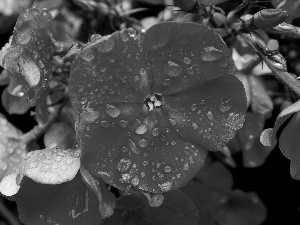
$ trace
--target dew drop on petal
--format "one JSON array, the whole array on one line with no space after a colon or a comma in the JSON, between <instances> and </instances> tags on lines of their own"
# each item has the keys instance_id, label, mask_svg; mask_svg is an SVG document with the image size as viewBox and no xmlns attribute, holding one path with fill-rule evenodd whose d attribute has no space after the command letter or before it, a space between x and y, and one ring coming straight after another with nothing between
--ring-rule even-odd
<instances>
[{"instance_id":1,"label":"dew drop on petal","mask_svg":"<svg viewBox=\"0 0 300 225\"><path fill-rule=\"evenodd\" d=\"M31 37L30 30L25 30L21 32L19 32L17 33L15 39L16 43L22 45L26 45L31 39Z\"/></svg>"},{"instance_id":2,"label":"dew drop on petal","mask_svg":"<svg viewBox=\"0 0 300 225\"><path fill-rule=\"evenodd\" d=\"M219 108L220 112L225 113L227 112L232 108L233 104L231 101L231 99L227 99L229 100L222 102L219 106Z\"/></svg>"},{"instance_id":3,"label":"dew drop on petal","mask_svg":"<svg viewBox=\"0 0 300 225\"><path fill-rule=\"evenodd\" d=\"M164 65L164 68L163 66L165 73L166 71L166 74L172 77L177 77L181 74L183 69L181 65L179 64L181 63L176 63L172 61L168 61L166 65Z\"/></svg>"},{"instance_id":4,"label":"dew drop on petal","mask_svg":"<svg viewBox=\"0 0 300 225\"><path fill-rule=\"evenodd\" d=\"M147 166L148 165L148 161L143 161L142 164L143 166Z\"/></svg>"},{"instance_id":5,"label":"dew drop on petal","mask_svg":"<svg viewBox=\"0 0 300 225\"><path fill-rule=\"evenodd\" d=\"M214 117L213 116L212 112L210 111L207 112L207 117L209 120L213 120Z\"/></svg>"},{"instance_id":6,"label":"dew drop on petal","mask_svg":"<svg viewBox=\"0 0 300 225\"><path fill-rule=\"evenodd\" d=\"M120 126L125 128L126 127L128 126L128 121L126 120L120 120L119 123Z\"/></svg>"},{"instance_id":7,"label":"dew drop on petal","mask_svg":"<svg viewBox=\"0 0 300 225\"><path fill-rule=\"evenodd\" d=\"M136 33L136 30L132 28L129 28L128 31L129 36L131 37L135 37Z\"/></svg>"},{"instance_id":8,"label":"dew drop on petal","mask_svg":"<svg viewBox=\"0 0 300 225\"><path fill-rule=\"evenodd\" d=\"M147 129L147 126L144 124L142 124L138 126L135 131L137 134L142 134L146 133Z\"/></svg>"},{"instance_id":9,"label":"dew drop on petal","mask_svg":"<svg viewBox=\"0 0 300 225\"><path fill-rule=\"evenodd\" d=\"M94 59L94 55L92 51L93 50L87 49L85 50L84 50L80 53L80 57L84 60L88 62L92 61Z\"/></svg>"},{"instance_id":10,"label":"dew drop on petal","mask_svg":"<svg viewBox=\"0 0 300 225\"><path fill-rule=\"evenodd\" d=\"M198 129L198 125L197 124L193 122L192 125L193 129Z\"/></svg>"},{"instance_id":11,"label":"dew drop on petal","mask_svg":"<svg viewBox=\"0 0 300 225\"><path fill-rule=\"evenodd\" d=\"M35 86L39 83L41 74L40 71L40 70L37 65L33 61L26 58L21 57L20 60L19 65L22 75L24 75L26 80L31 87Z\"/></svg>"},{"instance_id":12,"label":"dew drop on petal","mask_svg":"<svg viewBox=\"0 0 300 225\"><path fill-rule=\"evenodd\" d=\"M123 172L127 171L129 168L131 164L132 163L130 159L123 158L119 160L115 165L115 167L118 171Z\"/></svg>"},{"instance_id":13,"label":"dew drop on petal","mask_svg":"<svg viewBox=\"0 0 300 225\"><path fill-rule=\"evenodd\" d=\"M173 167L169 165L164 166L164 169L163 170L167 173L171 172L173 169Z\"/></svg>"},{"instance_id":14,"label":"dew drop on petal","mask_svg":"<svg viewBox=\"0 0 300 225\"><path fill-rule=\"evenodd\" d=\"M107 121L105 120L103 120L100 122L101 126L106 128L109 127L110 123Z\"/></svg>"},{"instance_id":15,"label":"dew drop on petal","mask_svg":"<svg viewBox=\"0 0 300 225\"><path fill-rule=\"evenodd\" d=\"M183 62L186 64L190 64L191 62L191 60L189 58L185 57L184 56Z\"/></svg>"},{"instance_id":16,"label":"dew drop on petal","mask_svg":"<svg viewBox=\"0 0 300 225\"><path fill-rule=\"evenodd\" d=\"M136 176L131 180L131 184L134 186L137 186L139 184L139 180L138 176Z\"/></svg>"},{"instance_id":17,"label":"dew drop on petal","mask_svg":"<svg viewBox=\"0 0 300 225\"><path fill-rule=\"evenodd\" d=\"M154 136L158 136L159 134L159 129L158 128L154 128L152 132L153 137Z\"/></svg>"},{"instance_id":18,"label":"dew drop on petal","mask_svg":"<svg viewBox=\"0 0 300 225\"><path fill-rule=\"evenodd\" d=\"M173 119L169 119L170 122L173 126L176 125L177 122Z\"/></svg>"},{"instance_id":19,"label":"dew drop on petal","mask_svg":"<svg viewBox=\"0 0 300 225\"><path fill-rule=\"evenodd\" d=\"M138 155L139 153L140 155L140 150L139 149L133 141L129 139L130 143L129 141L129 147L133 153Z\"/></svg>"},{"instance_id":20,"label":"dew drop on petal","mask_svg":"<svg viewBox=\"0 0 300 225\"><path fill-rule=\"evenodd\" d=\"M188 162L186 162L183 167L184 172L185 171L188 171L189 170L189 166Z\"/></svg>"},{"instance_id":21,"label":"dew drop on petal","mask_svg":"<svg viewBox=\"0 0 300 225\"><path fill-rule=\"evenodd\" d=\"M141 172L140 175L141 178L145 177L145 172Z\"/></svg>"},{"instance_id":22,"label":"dew drop on petal","mask_svg":"<svg viewBox=\"0 0 300 225\"><path fill-rule=\"evenodd\" d=\"M223 55L223 51L220 50L212 46L204 48L201 52L201 59L204 61L214 61L220 59Z\"/></svg>"},{"instance_id":23,"label":"dew drop on petal","mask_svg":"<svg viewBox=\"0 0 300 225\"><path fill-rule=\"evenodd\" d=\"M196 104L193 104L190 109L191 111L195 111L196 109Z\"/></svg>"},{"instance_id":24,"label":"dew drop on petal","mask_svg":"<svg viewBox=\"0 0 300 225\"><path fill-rule=\"evenodd\" d=\"M121 113L121 109L109 104L105 105L107 106L106 111L107 115L113 118L114 118L118 117Z\"/></svg>"},{"instance_id":25,"label":"dew drop on petal","mask_svg":"<svg viewBox=\"0 0 300 225\"><path fill-rule=\"evenodd\" d=\"M148 141L144 139L140 139L142 140L139 140L138 145L143 148L147 147L148 143Z\"/></svg>"}]
</instances>

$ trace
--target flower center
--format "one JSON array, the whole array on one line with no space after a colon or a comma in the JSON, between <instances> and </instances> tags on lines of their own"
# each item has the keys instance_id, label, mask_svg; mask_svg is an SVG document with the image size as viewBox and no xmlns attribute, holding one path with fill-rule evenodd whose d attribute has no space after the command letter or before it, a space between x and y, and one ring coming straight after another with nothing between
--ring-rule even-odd
<instances>
[{"instance_id":1,"label":"flower center","mask_svg":"<svg viewBox=\"0 0 300 225\"><path fill-rule=\"evenodd\" d=\"M156 107L160 107L161 105L161 95L157 94L154 94L150 95L147 99L146 97L145 104L148 106L149 110L150 111L151 111Z\"/></svg>"}]
</instances>

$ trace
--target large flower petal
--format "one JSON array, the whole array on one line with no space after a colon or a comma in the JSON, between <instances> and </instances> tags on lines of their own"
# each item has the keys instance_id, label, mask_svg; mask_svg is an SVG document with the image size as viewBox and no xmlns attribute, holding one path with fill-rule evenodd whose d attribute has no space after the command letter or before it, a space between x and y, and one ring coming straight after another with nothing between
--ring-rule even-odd
<instances>
[{"instance_id":1,"label":"large flower petal","mask_svg":"<svg viewBox=\"0 0 300 225\"><path fill-rule=\"evenodd\" d=\"M102 114L97 114L98 117L90 123L90 114L83 114L79 123L77 123L77 130L80 148L83 152L82 163L92 174L99 176L107 182L121 189L125 189L130 185L136 186L140 189L152 192L163 192L178 188L188 182L198 171L202 167L206 155L206 151L198 147L191 144L180 136L171 126L169 121L165 119L163 114L160 110L152 112L144 112L139 115L131 115L129 124L120 123L124 118L123 111L122 104L112 104L111 106L120 109L120 118L115 118L115 122L108 121L105 109L101 110Z\"/></svg>"},{"instance_id":2,"label":"large flower petal","mask_svg":"<svg viewBox=\"0 0 300 225\"><path fill-rule=\"evenodd\" d=\"M209 150L219 150L235 135L236 131L242 127L244 120L244 113L246 109L246 101L245 92L242 84L238 79L233 76L228 76L226 77L217 78L204 83L196 89L176 95L164 97L162 105L164 110L169 118L171 123L181 136L192 143Z\"/></svg>"},{"instance_id":3,"label":"large flower petal","mask_svg":"<svg viewBox=\"0 0 300 225\"><path fill-rule=\"evenodd\" d=\"M141 44L145 53L145 57L148 61L147 68L147 72L154 78L152 92L155 93L161 93L164 95L171 95L188 90L194 87L198 87L206 81L216 78L233 74L234 70L234 66L228 50L225 44L220 37L220 36L204 25L200 25L195 23L187 23L165 22L151 27L145 34Z\"/></svg>"},{"instance_id":4,"label":"large flower petal","mask_svg":"<svg viewBox=\"0 0 300 225\"><path fill-rule=\"evenodd\" d=\"M79 56L74 60L71 71L71 75L69 83L70 92L72 99L73 106L77 112L81 112L83 108L89 107L93 108L104 103L125 102L143 102L148 94L150 94L150 86L149 81L151 80L143 68L144 63L141 54L141 49L134 35L132 30L128 29L121 32L116 32L109 36L103 37L90 44L80 52Z\"/></svg>"}]
</instances>

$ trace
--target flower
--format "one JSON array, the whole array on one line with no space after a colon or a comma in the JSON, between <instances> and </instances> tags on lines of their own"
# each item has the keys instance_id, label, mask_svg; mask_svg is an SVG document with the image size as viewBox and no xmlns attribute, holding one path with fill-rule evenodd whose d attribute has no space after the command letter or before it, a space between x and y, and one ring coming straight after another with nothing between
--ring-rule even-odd
<instances>
[{"instance_id":1,"label":"flower","mask_svg":"<svg viewBox=\"0 0 300 225\"><path fill-rule=\"evenodd\" d=\"M299 174L300 162L299 146L300 144L298 135L299 133L299 129L300 123L299 119L300 113L300 99L298 101L284 109L278 116L274 125L274 129L270 128L266 129L261 135L261 141L265 146L269 146L274 147L277 143L277 139L278 137L279 147L284 156L288 158L291 162L290 163L290 170L291 176L295 179L299 180L300 178Z\"/></svg>"},{"instance_id":2,"label":"flower","mask_svg":"<svg viewBox=\"0 0 300 225\"><path fill-rule=\"evenodd\" d=\"M204 163L207 150L216 151L220 149L234 136L236 131L242 127L246 105L245 91L240 81L233 76L234 68L231 58L226 46L220 37L206 26L193 23L185 23L167 22L154 25L146 31L141 41L137 38L133 29L128 29L97 39L92 37L90 42L80 53L72 64L69 85L70 95L74 109L81 115L76 127L78 146L82 152L82 165L95 176L120 189L125 189L132 185L142 190L157 193L165 192L182 187L198 172Z\"/></svg>"}]
</instances>

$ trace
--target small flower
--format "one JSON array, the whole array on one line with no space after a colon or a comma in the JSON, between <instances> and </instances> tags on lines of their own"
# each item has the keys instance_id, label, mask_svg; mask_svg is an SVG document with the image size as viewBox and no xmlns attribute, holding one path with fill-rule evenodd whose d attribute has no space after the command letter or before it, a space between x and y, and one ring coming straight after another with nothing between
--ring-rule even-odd
<instances>
[{"instance_id":1,"label":"small flower","mask_svg":"<svg viewBox=\"0 0 300 225\"><path fill-rule=\"evenodd\" d=\"M261 135L261 142L265 145L274 147L277 142L278 137L279 147L284 156L288 158L291 162L290 163L290 170L291 176L295 179L299 180L300 179L298 174L300 166L300 156L299 149L300 143L299 139L300 119L299 121L300 115L300 101L298 101L284 109L278 116L273 129L270 128L265 130Z\"/></svg>"},{"instance_id":2,"label":"small flower","mask_svg":"<svg viewBox=\"0 0 300 225\"><path fill-rule=\"evenodd\" d=\"M76 127L79 147L82 151L82 165L95 176L103 179L110 184L121 189L125 189L129 186L134 186L142 190L157 193L164 192L179 188L185 184L197 173L204 163L207 150L216 151L220 149L234 136L236 131L242 127L246 105L245 91L240 81L233 76L234 68L229 52L220 37L206 26L193 23L185 23L167 22L152 26L146 32L141 41L137 38L133 29L129 29L89 42L72 64L69 86L70 93L74 109L81 115Z\"/></svg>"}]
</instances>

